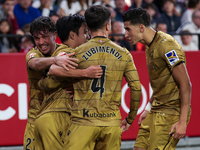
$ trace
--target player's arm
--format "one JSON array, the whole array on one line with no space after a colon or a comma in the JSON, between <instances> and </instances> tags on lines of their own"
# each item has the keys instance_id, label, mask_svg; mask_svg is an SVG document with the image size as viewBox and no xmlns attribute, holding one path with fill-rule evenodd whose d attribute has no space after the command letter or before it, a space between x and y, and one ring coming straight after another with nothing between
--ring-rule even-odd
<instances>
[{"instance_id":1,"label":"player's arm","mask_svg":"<svg viewBox=\"0 0 200 150\"><path fill-rule=\"evenodd\" d=\"M94 78L100 78L103 72L102 68L99 66L91 66L86 69L73 69L65 70L64 68L57 65L52 65L49 70L49 73L52 75L54 75L58 77L79 77Z\"/></svg>"},{"instance_id":2,"label":"player's arm","mask_svg":"<svg viewBox=\"0 0 200 150\"><path fill-rule=\"evenodd\" d=\"M79 77L96 78L100 78L103 72L102 68L99 66L91 66L86 69L69 69L68 71L59 66L55 65L53 65L50 67L50 71L52 67L53 71L55 69L58 74L58 76L56 76L52 74L48 73L48 76L46 78L42 79L38 82L38 85L39 89L44 90L42 91L48 92L55 89L60 87L61 83L65 81L66 77Z\"/></svg>"},{"instance_id":3,"label":"player's arm","mask_svg":"<svg viewBox=\"0 0 200 150\"><path fill-rule=\"evenodd\" d=\"M130 104L130 111L127 117L122 122L122 132L123 132L129 129L130 126L134 120L137 114L138 108L140 103L141 93L141 84L139 78L138 73L133 61L131 54L129 52L128 57L128 64L125 70L124 76L127 82L128 82L128 86L130 87L130 93L131 97Z\"/></svg>"},{"instance_id":4,"label":"player's arm","mask_svg":"<svg viewBox=\"0 0 200 150\"><path fill-rule=\"evenodd\" d=\"M169 134L171 134L175 128L175 132L173 135L173 137L179 139L183 137L184 137L185 133L186 133L187 121L189 110L191 98L191 84L187 71L185 64L186 63L181 63L173 68L172 73L173 76L180 90L180 98L181 104L179 121L173 125Z\"/></svg>"},{"instance_id":5,"label":"player's arm","mask_svg":"<svg viewBox=\"0 0 200 150\"><path fill-rule=\"evenodd\" d=\"M62 67L67 70L69 69L67 68L75 68L73 67L78 65L74 62L79 60L75 59L76 58L68 58L71 56L75 54L73 53L70 54L62 56L48 57L39 57L31 59L28 63L28 67L34 70L44 70L49 68L52 64L56 64Z\"/></svg>"},{"instance_id":6,"label":"player's arm","mask_svg":"<svg viewBox=\"0 0 200 150\"><path fill-rule=\"evenodd\" d=\"M149 113L151 109L154 98L153 95L152 95L145 109L141 115L140 116L138 122L139 125L141 125L141 124Z\"/></svg>"},{"instance_id":7,"label":"player's arm","mask_svg":"<svg viewBox=\"0 0 200 150\"><path fill-rule=\"evenodd\" d=\"M60 87L62 81L63 81L60 77L59 81L56 77L49 74L48 74L46 78L39 80L38 84L38 88L43 91L45 92L49 92L56 89Z\"/></svg>"}]
</instances>

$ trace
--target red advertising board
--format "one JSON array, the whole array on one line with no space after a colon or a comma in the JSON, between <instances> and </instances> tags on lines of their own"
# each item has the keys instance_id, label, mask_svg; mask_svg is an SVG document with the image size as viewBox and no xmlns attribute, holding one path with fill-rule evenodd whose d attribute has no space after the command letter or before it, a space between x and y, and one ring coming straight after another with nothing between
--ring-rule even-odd
<instances>
[{"instance_id":1,"label":"red advertising board","mask_svg":"<svg viewBox=\"0 0 200 150\"><path fill-rule=\"evenodd\" d=\"M0 117L0 146L15 145L23 145L23 138L25 127L27 121L28 101L28 82L27 78L26 67L25 54L0 54ZM187 66L188 71L192 84L192 115L188 126L186 136L200 136L200 130L198 126L200 122L199 115L198 107L200 106L200 101L198 101L198 91L200 83L200 79L199 78L200 74L200 70L197 65L200 64L200 52L186 52ZM122 134L122 140L133 140L136 138L139 127L137 123L139 116L144 109L147 103L152 92L149 83L149 79L146 65L145 52L132 52L133 58L138 71L142 86L142 94L140 107L136 118L130 129ZM126 83L123 79L122 90L122 104L120 108L123 120L127 115L128 110L129 112L129 99L130 101L129 89Z\"/></svg>"}]
</instances>

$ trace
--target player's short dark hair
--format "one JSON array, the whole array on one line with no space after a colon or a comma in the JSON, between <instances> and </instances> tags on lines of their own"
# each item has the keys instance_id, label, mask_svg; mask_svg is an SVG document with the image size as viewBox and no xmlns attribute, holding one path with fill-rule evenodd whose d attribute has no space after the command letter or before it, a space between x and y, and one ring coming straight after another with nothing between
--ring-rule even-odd
<instances>
[{"instance_id":1,"label":"player's short dark hair","mask_svg":"<svg viewBox=\"0 0 200 150\"><path fill-rule=\"evenodd\" d=\"M79 30L83 23L87 24L86 23L84 16L78 14L74 14L74 15L65 16L58 19L56 25L57 32L59 37L62 42L66 42L64 41L68 40L70 31L72 31L76 33L78 36L79 34Z\"/></svg>"},{"instance_id":2,"label":"player's short dark hair","mask_svg":"<svg viewBox=\"0 0 200 150\"><path fill-rule=\"evenodd\" d=\"M49 17L43 16L41 16L37 18L31 23L30 28L30 33L33 35L35 33L41 34L41 32L48 33L46 32L50 32L54 33L56 30L55 24L53 20Z\"/></svg>"},{"instance_id":3,"label":"player's short dark hair","mask_svg":"<svg viewBox=\"0 0 200 150\"><path fill-rule=\"evenodd\" d=\"M135 25L139 24L143 24L144 26L149 27L151 22L150 20L150 16L148 12L146 12L148 11L142 8L133 8L135 9L131 9L125 12L122 17L123 21L123 22L130 21L130 24Z\"/></svg>"},{"instance_id":4,"label":"player's short dark hair","mask_svg":"<svg viewBox=\"0 0 200 150\"><path fill-rule=\"evenodd\" d=\"M109 9L107 7L99 5L94 5L90 7L86 10L85 14L86 22L88 26L91 31L95 31L99 29L102 29L104 27L105 23L107 23L110 19L111 13Z\"/></svg>"}]
</instances>

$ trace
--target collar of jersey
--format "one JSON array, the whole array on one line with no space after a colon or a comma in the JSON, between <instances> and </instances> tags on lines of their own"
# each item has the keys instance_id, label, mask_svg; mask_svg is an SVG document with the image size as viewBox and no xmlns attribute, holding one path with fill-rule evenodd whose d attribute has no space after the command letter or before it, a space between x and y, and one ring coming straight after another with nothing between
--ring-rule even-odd
<instances>
[{"instance_id":1,"label":"collar of jersey","mask_svg":"<svg viewBox=\"0 0 200 150\"><path fill-rule=\"evenodd\" d=\"M156 36L158 31L156 29L156 32L151 42L148 46L149 47L150 47L154 40Z\"/></svg>"},{"instance_id":2,"label":"collar of jersey","mask_svg":"<svg viewBox=\"0 0 200 150\"><path fill-rule=\"evenodd\" d=\"M106 38L107 40L107 37L103 36L96 36L91 39L98 38Z\"/></svg>"}]
</instances>

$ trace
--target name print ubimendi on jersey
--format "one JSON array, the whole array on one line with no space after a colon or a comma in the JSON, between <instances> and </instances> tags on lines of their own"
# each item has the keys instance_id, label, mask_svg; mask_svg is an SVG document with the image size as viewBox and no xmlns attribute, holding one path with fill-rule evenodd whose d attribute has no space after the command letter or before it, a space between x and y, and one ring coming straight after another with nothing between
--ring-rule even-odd
<instances>
[{"instance_id":1,"label":"name print ubimendi on jersey","mask_svg":"<svg viewBox=\"0 0 200 150\"><path fill-rule=\"evenodd\" d=\"M90 48L90 50L89 50L82 55L82 59L83 58L87 61L93 54L100 53L107 53L111 54L119 60L121 57L122 59L122 55L120 55L120 53L113 48L109 46L103 47L105 46L98 46L100 47L95 46L95 47Z\"/></svg>"}]
</instances>

